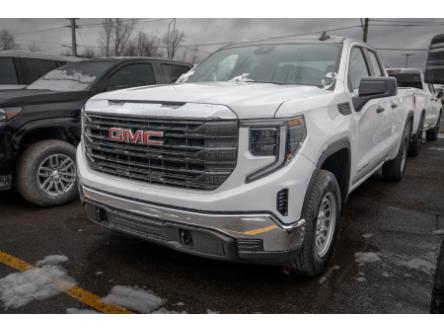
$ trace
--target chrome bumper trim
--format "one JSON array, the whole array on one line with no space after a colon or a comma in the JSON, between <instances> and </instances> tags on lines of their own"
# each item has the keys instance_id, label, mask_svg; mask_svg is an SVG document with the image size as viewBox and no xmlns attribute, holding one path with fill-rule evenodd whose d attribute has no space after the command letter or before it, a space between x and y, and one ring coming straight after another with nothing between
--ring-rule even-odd
<instances>
[{"instance_id":1,"label":"chrome bumper trim","mask_svg":"<svg viewBox=\"0 0 444 333\"><path fill-rule=\"evenodd\" d=\"M286 251L294 249L298 247L302 244L303 237L305 230L305 220L301 220L289 225L284 226L273 215L264 213L236 213L232 214L201 212L156 205L152 203L144 202L118 196L80 185L81 189L82 200L107 206L161 221L175 222L181 224L211 229L225 234L234 238L247 238L262 239L264 244L264 251Z\"/></svg>"}]
</instances>

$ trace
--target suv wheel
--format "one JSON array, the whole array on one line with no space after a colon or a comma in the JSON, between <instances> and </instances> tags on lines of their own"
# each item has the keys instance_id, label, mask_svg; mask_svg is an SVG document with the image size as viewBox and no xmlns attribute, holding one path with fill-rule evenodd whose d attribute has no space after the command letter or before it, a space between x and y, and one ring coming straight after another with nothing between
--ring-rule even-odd
<instances>
[{"instance_id":1,"label":"suv wheel","mask_svg":"<svg viewBox=\"0 0 444 333\"><path fill-rule=\"evenodd\" d=\"M437 141L440 129L440 125L441 115L442 111L441 111L438 118L437 123L435 127L426 131L426 135L427 141Z\"/></svg>"},{"instance_id":2,"label":"suv wheel","mask_svg":"<svg viewBox=\"0 0 444 333\"><path fill-rule=\"evenodd\" d=\"M341 198L339 185L333 173L325 170L319 170L316 174L306 198L306 203L303 210L303 217L306 221L304 241L300 252L297 257L287 264L285 268L287 272L310 276L315 276L322 273L327 265L333 249L337 228L341 215Z\"/></svg>"},{"instance_id":3,"label":"suv wheel","mask_svg":"<svg viewBox=\"0 0 444 333\"><path fill-rule=\"evenodd\" d=\"M34 144L25 150L21 156L18 164L17 181L18 189L21 195L27 200L39 206L51 206L60 205L68 202L74 200L77 195L75 154L76 152L75 147L66 142L58 140L45 140Z\"/></svg>"},{"instance_id":4,"label":"suv wheel","mask_svg":"<svg viewBox=\"0 0 444 333\"><path fill-rule=\"evenodd\" d=\"M421 150L423 143L423 136L424 118L424 114L422 114L420 122L418 126L418 128L417 132L412 139L409 146L409 156L414 156L412 157L418 156Z\"/></svg>"},{"instance_id":5,"label":"suv wheel","mask_svg":"<svg viewBox=\"0 0 444 333\"><path fill-rule=\"evenodd\" d=\"M405 172L406 165L409 148L409 138L411 135L411 120L407 124L403 134L403 138L397 155L393 160L388 161L383 165L382 170L382 174L384 178L389 181L400 181L402 178Z\"/></svg>"}]
</instances>

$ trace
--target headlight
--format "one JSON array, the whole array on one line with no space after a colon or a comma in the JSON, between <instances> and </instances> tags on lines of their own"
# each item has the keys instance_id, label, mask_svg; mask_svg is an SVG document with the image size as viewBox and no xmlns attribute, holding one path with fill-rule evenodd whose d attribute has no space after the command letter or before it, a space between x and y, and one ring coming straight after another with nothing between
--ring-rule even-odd
<instances>
[{"instance_id":1,"label":"headlight","mask_svg":"<svg viewBox=\"0 0 444 333\"><path fill-rule=\"evenodd\" d=\"M255 172L247 177L246 181L250 182L265 176L289 163L294 157L304 141L306 136L306 128L303 115L290 119L243 122L241 126L249 126L249 151L254 156L275 156L274 162Z\"/></svg>"},{"instance_id":2,"label":"headlight","mask_svg":"<svg viewBox=\"0 0 444 333\"><path fill-rule=\"evenodd\" d=\"M9 107L5 108L0 108L0 121L7 121L13 118L19 114L22 111L22 107Z\"/></svg>"}]
</instances>

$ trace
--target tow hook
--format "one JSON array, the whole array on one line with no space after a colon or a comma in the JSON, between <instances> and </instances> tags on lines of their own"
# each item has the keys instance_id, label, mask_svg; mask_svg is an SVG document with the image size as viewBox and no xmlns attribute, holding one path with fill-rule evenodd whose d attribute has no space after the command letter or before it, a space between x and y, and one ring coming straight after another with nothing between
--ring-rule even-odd
<instances>
[{"instance_id":1,"label":"tow hook","mask_svg":"<svg viewBox=\"0 0 444 333\"><path fill-rule=\"evenodd\" d=\"M193 241L191 232L189 230L179 229L180 242L185 245L192 245Z\"/></svg>"}]
</instances>

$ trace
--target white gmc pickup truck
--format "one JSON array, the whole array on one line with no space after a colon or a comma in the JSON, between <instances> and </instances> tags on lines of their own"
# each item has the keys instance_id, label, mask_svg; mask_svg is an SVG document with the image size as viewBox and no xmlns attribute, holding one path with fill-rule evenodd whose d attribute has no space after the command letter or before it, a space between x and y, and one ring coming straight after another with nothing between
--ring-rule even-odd
<instances>
[{"instance_id":1,"label":"white gmc pickup truck","mask_svg":"<svg viewBox=\"0 0 444 333\"><path fill-rule=\"evenodd\" d=\"M284 39L227 46L214 53L188 74L184 83L134 88L97 95L86 102L82 117L83 138L77 152L79 184L83 207L89 219L103 226L181 251L210 258L242 262L283 265L291 272L312 276L319 274L324 270L331 254L344 203L351 192L379 169L388 181L399 181L404 173L413 115L397 95L396 79L388 77L374 49L361 42L322 34L321 38Z\"/></svg>"},{"instance_id":2,"label":"white gmc pickup truck","mask_svg":"<svg viewBox=\"0 0 444 333\"><path fill-rule=\"evenodd\" d=\"M410 108L414 110L414 117L412 129L412 135L409 150L410 156L417 156L420 152L423 141L423 134L425 130L427 141L436 141L438 137L440 125L440 119L442 112L442 105L440 99L432 84L425 83L423 74L419 69L411 68L386 68L388 75L396 78L399 91L399 95L406 95L406 100L403 102L413 104Z\"/></svg>"}]
</instances>

